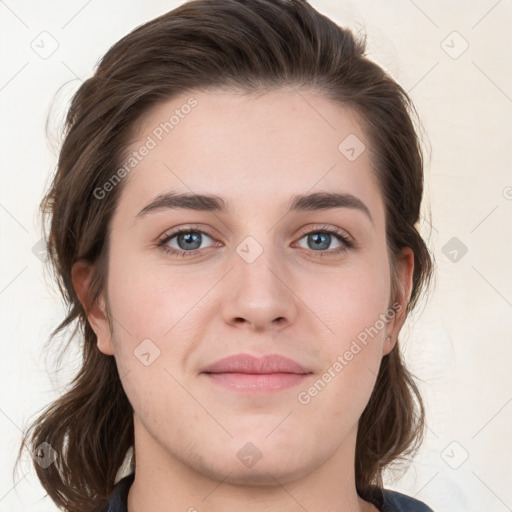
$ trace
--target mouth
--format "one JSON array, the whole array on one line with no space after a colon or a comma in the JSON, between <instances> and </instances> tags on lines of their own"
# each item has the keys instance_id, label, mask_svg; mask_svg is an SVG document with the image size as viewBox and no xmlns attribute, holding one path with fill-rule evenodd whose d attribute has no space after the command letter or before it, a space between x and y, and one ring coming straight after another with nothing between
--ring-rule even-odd
<instances>
[{"instance_id":1,"label":"mouth","mask_svg":"<svg viewBox=\"0 0 512 512\"><path fill-rule=\"evenodd\" d=\"M206 373L207 377L214 383L234 391L243 392L266 392L264 393L279 391L295 386L301 383L309 374L278 373L268 374L223 373Z\"/></svg>"},{"instance_id":2,"label":"mouth","mask_svg":"<svg viewBox=\"0 0 512 512\"><path fill-rule=\"evenodd\" d=\"M202 369L202 373L213 383L235 392L243 392L247 393L256 392L266 393L280 391L300 384L312 373L297 362L286 357L275 354L267 355L261 358L257 358L248 354L237 354L220 360Z\"/></svg>"}]
</instances>

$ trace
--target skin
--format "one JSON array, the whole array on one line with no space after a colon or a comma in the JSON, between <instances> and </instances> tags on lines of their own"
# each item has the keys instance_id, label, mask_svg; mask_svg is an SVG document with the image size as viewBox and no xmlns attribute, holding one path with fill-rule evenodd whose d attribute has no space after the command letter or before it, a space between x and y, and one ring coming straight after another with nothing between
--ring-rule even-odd
<instances>
[{"instance_id":1,"label":"skin","mask_svg":"<svg viewBox=\"0 0 512 512\"><path fill-rule=\"evenodd\" d=\"M378 510L357 495L353 468L358 420L370 397L382 357L394 348L412 288L413 255L410 249L403 249L399 262L400 292L396 300L402 308L309 404L300 404L296 395L309 388L366 327L373 326L393 302L385 230L385 206L371 165L370 144L352 111L328 100L313 90L282 89L251 96L219 89L185 94L152 109L142 120L129 149L137 150L158 125L192 96L199 104L128 174L111 226L108 294L87 307L89 321L97 335L99 351L115 357L124 389L134 409L136 476L128 497L128 512L206 510L217 512L229 510L296 512L306 510L357 512ZM303 384L269 394L242 394L221 388L199 372L202 367L223 357L241 352L258 356L274 352L292 358L313 372ZM227 213L163 209L136 219L137 213L160 193L173 191L216 194L229 200L231 210ZM286 213L290 196L321 191L352 193L368 207L372 221L360 210L345 208ZM215 236L202 235L198 254L184 258L165 253L156 243L173 228L192 225L210 230ZM323 226L340 229L357 245L335 254L342 243L333 235L327 248L312 249L307 242ZM83 260L73 267L73 282L85 305L92 266ZM350 162L337 147L350 134L355 134L367 147L357 159ZM161 353L148 367L133 354L138 345L148 337ZM235 249L250 235L264 251L250 264ZM236 453L250 441L263 456L252 468L241 463ZM113 337L105 310L107 303L113 318ZM175 238L166 245L185 251Z\"/></svg>"}]
</instances>

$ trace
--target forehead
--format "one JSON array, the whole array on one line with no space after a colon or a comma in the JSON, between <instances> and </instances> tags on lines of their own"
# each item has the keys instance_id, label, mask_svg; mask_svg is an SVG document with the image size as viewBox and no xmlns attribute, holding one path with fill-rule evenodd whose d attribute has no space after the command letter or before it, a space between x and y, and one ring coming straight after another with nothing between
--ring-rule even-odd
<instances>
[{"instance_id":1,"label":"forehead","mask_svg":"<svg viewBox=\"0 0 512 512\"><path fill-rule=\"evenodd\" d=\"M135 215L152 199L162 192L176 191L180 193L213 194L227 198L231 212L244 210L248 213L281 206L288 206L290 197L318 191L332 191L351 194L363 200L377 217L382 213L382 202L371 160L369 142L355 113L350 109L329 100L316 91L289 88L257 94L243 94L239 91L214 90L189 92L157 105L147 112L139 122L124 159L137 159L127 175L121 201Z\"/></svg>"}]
</instances>

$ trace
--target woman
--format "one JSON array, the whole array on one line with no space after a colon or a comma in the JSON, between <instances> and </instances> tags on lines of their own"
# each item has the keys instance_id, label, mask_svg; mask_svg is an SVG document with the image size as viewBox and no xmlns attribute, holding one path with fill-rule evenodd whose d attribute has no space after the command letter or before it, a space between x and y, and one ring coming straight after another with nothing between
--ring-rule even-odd
<instances>
[{"instance_id":1,"label":"woman","mask_svg":"<svg viewBox=\"0 0 512 512\"><path fill-rule=\"evenodd\" d=\"M131 32L108 51L93 77L86 81L73 98L56 175L42 206L51 219L47 248L70 312L53 334L76 321L83 339L83 364L70 389L34 422L26 438L41 483L62 511L260 510L423 511L432 510L418 500L383 488L382 470L417 451L423 435L424 409L420 394L401 357L398 336L402 326L431 277L433 265L427 246L417 231L423 188L423 167L420 146L411 117L413 108L404 90L364 55L364 43L301 0L192 0Z\"/></svg>"}]
</instances>

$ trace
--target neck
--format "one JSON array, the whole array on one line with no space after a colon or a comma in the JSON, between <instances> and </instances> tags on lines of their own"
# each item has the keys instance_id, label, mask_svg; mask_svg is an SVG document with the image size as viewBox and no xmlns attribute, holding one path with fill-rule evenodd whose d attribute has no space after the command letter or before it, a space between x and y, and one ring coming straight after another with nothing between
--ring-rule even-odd
<instances>
[{"instance_id":1,"label":"neck","mask_svg":"<svg viewBox=\"0 0 512 512\"><path fill-rule=\"evenodd\" d=\"M327 460L314 467L309 466L292 474L279 474L262 464L258 473L254 473L249 484L246 475L239 476L236 471L226 471L224 475L210 472L203 465L203 460L194 455L191 448L189 461L180 460L167 450L142 427L135 417L135 442L136 464L135 478L128 495L127 512L164 512L176 511L199 512L206 510L210 512L224 512L228 510L243 510L247 512L275 511L284 512L300 512L316 510L327 512L377 512L376 508L358 496L355 486L354 463L356 429L348 435L344 444Z\"/></svg>"}]
</instances>

